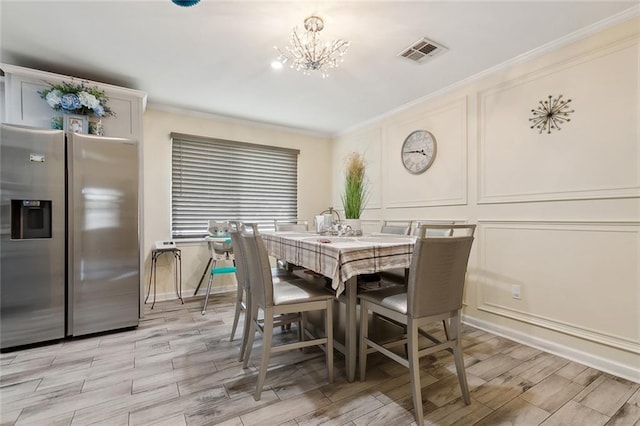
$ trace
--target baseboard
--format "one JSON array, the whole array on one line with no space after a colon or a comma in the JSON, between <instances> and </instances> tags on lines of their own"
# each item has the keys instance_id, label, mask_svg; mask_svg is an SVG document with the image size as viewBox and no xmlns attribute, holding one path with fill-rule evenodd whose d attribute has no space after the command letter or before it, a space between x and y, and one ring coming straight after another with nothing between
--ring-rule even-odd
<instances>
[{"instance_id":1,"label":"baseboard","mask_svg":"<svg viewBox=\"0 0 640 426\"><path fill-rule=\"evenodd\" d=\"M232 292L236 292L237 288L235 285L229 285L227 286L216 286L212 288L211 294L218 294ZM178 297L175 291L171 292L157 293L156 296L156 302L164 301L173 300L178 300ZM201 287L196 295L193 294L193 289L183 290L182 295L183 298L188 298L196 296L205 296L206 292L206 286ZM153 295L152 293L146 303L151 303L153 300Z\"/></svg>"},{"instance_id":2,"label":"baseboard","mask_svg":"<svg viewBox=\"0 0 640 426\"><path fill-rule=\"evenodd\" d=\"M578 350L538 337L505 327L500 326L493 323L465 315L463 315L462 321L466 324L491 333L544 351L588 366L619 377L638 383L640 383L640 367L623 364Z\"/></svg>"},{"instance_id":3,"label":"baseboard","mask_svg":"<svg viewBox=\"0 0 640 426\"><path fill-rule=\"evenodd\" d=\"M230 285L222 286L216 286L212 287L211 294L216 294L232 292L235 293L237 290L237 286L234 284ZM206 292L206 287L203 288L201 287L197 294L197 296L205 296Z\"/></svg>"}]
</instances>

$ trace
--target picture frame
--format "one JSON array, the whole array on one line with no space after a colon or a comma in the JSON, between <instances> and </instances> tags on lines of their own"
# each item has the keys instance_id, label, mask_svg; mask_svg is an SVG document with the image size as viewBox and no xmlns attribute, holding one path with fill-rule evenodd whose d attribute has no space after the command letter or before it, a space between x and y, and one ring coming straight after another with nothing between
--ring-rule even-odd
<instances>
[{"instance_id":1,"label":"picture frame","mask_svg":"<svg viewBox=\"0 0 640 426\"><path fill-rule=\"evenodd\" d=\"M63 129L64 131L76 133L87 134L88 132L88 117L81 115L76 115L64 114Z\"/></svg>"}]
</instances>

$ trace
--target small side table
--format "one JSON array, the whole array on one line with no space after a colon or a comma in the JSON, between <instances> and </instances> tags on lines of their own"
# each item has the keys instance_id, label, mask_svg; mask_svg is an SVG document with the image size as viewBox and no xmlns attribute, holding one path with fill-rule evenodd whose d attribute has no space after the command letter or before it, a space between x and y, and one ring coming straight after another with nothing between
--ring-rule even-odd
<instances>
[{"instance_id":1,"label":"small side table","mask_svg":"<svg viewBox=\"0 0 640 426\"><path fill-rule=\"evenodd\" d=\"M160 249L152 249L152 254L149 284L146 298L145 299L145 305L150 295L152 279L153 281L153 302L151 308L153 310L156 300L156 296L157 260L162 254L171 253L176 264L174 281L177 297L184 304L181 294L181 250L177 248L162 248Z\"/></svg>"}]
</instances>

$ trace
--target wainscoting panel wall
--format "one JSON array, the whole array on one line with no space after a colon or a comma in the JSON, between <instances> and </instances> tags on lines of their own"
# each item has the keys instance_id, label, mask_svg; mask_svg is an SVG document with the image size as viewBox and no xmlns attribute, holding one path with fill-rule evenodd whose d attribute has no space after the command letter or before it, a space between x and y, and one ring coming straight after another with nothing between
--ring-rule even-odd
<instances>
[{"instance_id":1,"label":"wainscoting panel wall","mask_svg":"<svg viewBox=\"0 0 640 426\"><path fill-rule=\"evenodd\" d=\"M385 206L389 208L467 204L467 99L464 97L426 110L421 110L420 114L407 117L386 127L383 164L384 168L384 194ZM410 174L404 167L401 160L401 148L406 137L415 130L428 130L435 136L437 148L436 158L430 168L422 174L416 175Z\"/></svg>"},{"instance_id":2,"label":"wainscoting panel wall","mask_svg":"<svg viewBox=\"0 0 640 426\"><path fill-rule=\"evenodd\" d=\"M500 84L479 93L479 202L484 203L636 196L640 195L640 153L637 143L633 143L633 135L637 135L639 78L639 39L635 36L610 45L597 48L544 69ZM547 101L550 94L554 99L562 94L564 100L571 99L570 108L576 111L569 115L570 121L562 125L560 130L552 129L550 134L530 128L531 109L537 108L540 101Z\"/></svg>"},{"instance_id":3,"label":"wainscoting panel wall","mask_svg":"<svg viewBox=\"0 0 640 426\"><path fill-rule=\"evenodd\" d=\"M361 135L374 130L381 133L381 171L372 171L382 186L381 208L364 211L367 219L453 220L479 224L469 263L464 299L464 320L475 326L640 382L640 19L637 14L608 27L594 26L592 34L570 44L560 41L555 49L548 47L543 55L537 52L423 100L336 138L334 152L352 150ZM437 138L438 152L432 167L421 175L410 175L400 162L400 148L405 137L416 128L430 130ZM572 99L570 121L546 134L530 128L531 111L550 96Z\"/></svg>"},{"instance_id":4,"label":"wainscoting panel wall","mask_svg":"<svg viewBox=\"0 0 640 426\"><path fill-rule=\"evenodd\" d=\"M481 221L479 225L478 251L481 274L478 278L478 309L551 329L640 354L640 272L636 264L640 256L640 223L508 222L497 222ZM519 287L520 299L512 298L512 286Z\"/></svg>"}]
</instances>

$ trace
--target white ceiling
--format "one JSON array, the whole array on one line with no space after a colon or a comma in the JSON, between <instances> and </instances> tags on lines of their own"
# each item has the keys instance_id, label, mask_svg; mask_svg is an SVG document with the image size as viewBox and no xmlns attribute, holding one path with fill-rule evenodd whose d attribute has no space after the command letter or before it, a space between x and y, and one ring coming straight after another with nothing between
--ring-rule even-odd
<instances>
[{"instance_id":1,"label":"white ceiling","mask_svg":"<svg viewBox=\"0 0 640 426\"><path fill-rule=\"evenodd\" d=\"M205 0L190 8L177 7L170 0L72 1L1 0L1 62L44 70L147 91L150 103L292 127L329 135L351 128L548 43L632 8L637 13L638 2L594 1L447 1L443 2L367 1L336 2L318 1L225 1ZM324 80L318 75L305 76L287 67L278 71L272 70L269 63L277 56L274 46L285 47L293 26L302 27L303 19L311 14L318 14L326 20L322 39L342 38L351 41L351 46L341 67ZM447 52L423 64L416 64L395 56L422 36L448 47Z\"/></svg>"}]
</instances>

